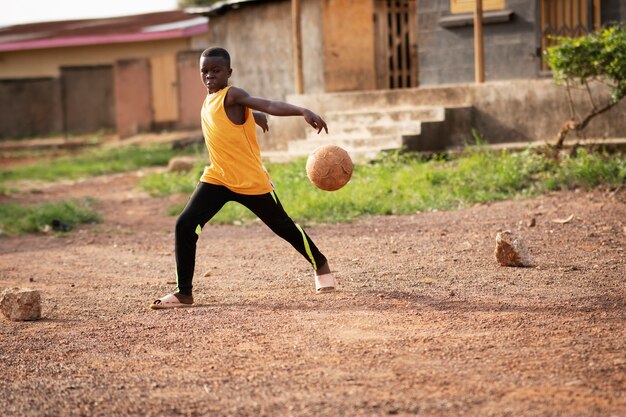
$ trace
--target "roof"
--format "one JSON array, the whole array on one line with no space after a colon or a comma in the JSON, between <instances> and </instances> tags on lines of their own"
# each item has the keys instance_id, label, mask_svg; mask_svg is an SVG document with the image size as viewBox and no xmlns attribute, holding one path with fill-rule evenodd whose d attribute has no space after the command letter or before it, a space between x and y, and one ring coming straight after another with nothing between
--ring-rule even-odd
<instances>
[{"instance_id":1,"label":"roof","mask_svg":"<svg viewBox=\"0 0 626 417\"><path fill-rule=\"evenodd\" d=\"M225 13L231 10L236 9L243 5L247 3L254 3L275 1L277 0L224 0L213 3L211 6L197 7L193 7L185 8L185 12L192 14L197 14L207 16L217 16Z\"/></svg>"},{"instance_id":2,"label":"roof","mask_svg":"<svg viewBox=\"0 0 626 417\"><path fill-rule=\"evenodd\" d=\"M194 36L208 31L208 19L204 17L195 17L179 10L110 18L46 22L0 27L0 52L88 45L135 42L150 41Z\"/></svg>"}]
</instances>

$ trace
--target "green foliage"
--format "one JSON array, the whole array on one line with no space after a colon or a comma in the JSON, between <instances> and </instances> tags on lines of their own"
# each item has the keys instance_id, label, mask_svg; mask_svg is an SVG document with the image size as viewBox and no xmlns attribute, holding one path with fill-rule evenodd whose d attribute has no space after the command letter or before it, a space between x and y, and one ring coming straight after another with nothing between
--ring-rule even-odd
<instances>
[{"instance_id":1,"label":"green foliage","mask_svg":"<svg viewBox=\"0 0 626 417\"><path fill-rule=\"evenodd\" d=\"M342 189L334 192L321 191L311 185L305 173L305 159L285 164L268 164L268 168L277 187L276 191L287 212L297 221L322 222L348 221L361 215L404 214L419 211L455 209L477 203L514 198L530 197L549 190L622 184L626 179L626 161L622 155L613 156L580 150L576 156L568 158L560 164L530 149L520 152L493 152L482 146L468 148L465 156L450 159L444 154L429 160L411 154L389 153L376 163L365 165L356 165L351 182ZM142 181L142 187L153 194L164 195L175 192L190 193L196 186L199 176L198 171L186 174L151 174ZM228 203L212 221L219 223L229 223L254 219L254 215L238 204ZM170 209L169 214L178 215L184 206L179 205Z\"/></svg>"},{"instance_id":2,"label":"green foliage","mask_svg":"<svg viewBox=\"0 0 626 417\"><path fill-rule=\"evenodd\" d=\"M166 165L173 156L180 155L180 151L172 150L170 145L160 144L148 146L127 146L111 148L102 148L90 150L75 156L66 156L53 159L44 163L39 162L31 164L4 169L0 169L0 182L23 180L36 180L53 181L61 179L75 179L85 177L131 171L144 167ZM187 152L198 152L196 148L190 148Z\"/></svg>"},{"instance_id":3,"label":"green foliage","mask_svg":"<svg viewBox=\"0 0 626 417\"><path fill-rule=\"evenodd\" d=\"M51 225L52 221L56 219L63 223L70 225L99 222L101 218L99 214L92 209L96 201L92 199L78 200L80 201L69 200L56 203L46 203L36 206L31 206L27 207L14 204L0 204L0 228L2 234L13 235L38 232L46 225Z\"/></svg>"},{"instance_id":4,"label":"green foliage","mask_svg":"<svg viewBox=\"0 0 626 417\"><path fill-rule=\"evenodd\" d=\"M569 81L576 82L581 84L588 80L600 79L608 82L612 85L611 98L614 103L626 96L626 24L606 27L599 31L577 38L571 38L561 37L557 38L558 44L550 47L546 50L545 58L553 72L555 80L559 83L565 83Z\"/></svg>"},{"instance_id":5,"label":"green foliage","mask_svg":"<svg viewBox=\"0 0 626 417\"><path fill-rule=\"evenodd\" d=\"M142 178L140 182L140 187L147 191L154 197L165 196L177 193L181 193L190 194L195 188L203 172L205 165L203 161L199 161L191 172L186 173L166 172L155 173Z\"/></svg>"},{"instance_id":6,"label":"green foliage","mask_svg":"<svg viewBox=\"0 0 626 417\"><path fill-rule=\"evenodd\" d=\"M592 188L600 186L604 184L617 185L626 183L626 159L622 158L612 158L608 155L591 153L584 149L579 149L575 156L569 156L562 160L560 169L556 170L553 175L545 180L546 188L551 189Z\"/></svg>"}]
</instances>

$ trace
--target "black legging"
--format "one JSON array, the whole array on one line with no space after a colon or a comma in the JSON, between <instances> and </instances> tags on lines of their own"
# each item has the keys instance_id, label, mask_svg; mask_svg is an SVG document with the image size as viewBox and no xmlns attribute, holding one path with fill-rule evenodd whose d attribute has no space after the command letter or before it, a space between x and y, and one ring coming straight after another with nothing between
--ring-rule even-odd
<instances>
[{"instance_id":1,"label":"black legging","mask_svg":"<svg viewBox=\"0 0 626 417\"><path fill-rule=\"evenodd\" d=\"M236 193L223 186L200 182L183 211L177 219L175 234L175 249L177 268L177 284L179 293L191 295L195 264L196 244L202 228L227 202L232 201L238 202L249 209L275 233L290 243L312 265L314 269L318 269L326 263L326 259L301 227L288 216L274 192L260 195L245 195Z\"/></svg>"}]
</instances>

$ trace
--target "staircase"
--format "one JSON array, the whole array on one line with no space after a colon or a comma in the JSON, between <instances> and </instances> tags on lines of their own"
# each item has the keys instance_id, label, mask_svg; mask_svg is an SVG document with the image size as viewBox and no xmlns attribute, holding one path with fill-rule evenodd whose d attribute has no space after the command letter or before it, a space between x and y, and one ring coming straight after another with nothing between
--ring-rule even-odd
<instances>
[{"instance_id":1,"label":"staircase","mask_svg":"<svg viewBox=\"0 0 626 417\"><path fill-rule=\"evenodd\" d=\"M287 151L264 152L264 156L271 161L280 162L309 155L313 150L322 145L333 144L343 147L356 160L371 160L383 151L396 150L404 147L411 150L426 151L444 150L449 136L460 129L467 128L472 113L470 107L420 106L404 106L386 106L382 108L369 108L326 111L324 117L330 130L328 134L322 133L318 135L314 129L307 129L306 138L288 142ZM449 126L451 122L460 123L460 127Z\"/></svg>"}]
</instances>

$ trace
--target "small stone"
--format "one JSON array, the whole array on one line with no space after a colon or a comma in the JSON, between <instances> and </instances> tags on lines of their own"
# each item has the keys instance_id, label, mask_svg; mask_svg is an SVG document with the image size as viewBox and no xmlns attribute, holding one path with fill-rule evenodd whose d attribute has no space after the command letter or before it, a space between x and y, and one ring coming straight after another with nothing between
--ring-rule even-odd
<instances>
[{"instance_id":1,"label":"small stone","mask_svg":"<svg viewBox=\"0 0 626 417\"><path fill-rule=\"evenodd\" d=\"M535 227L536 225L536 220L534 217L530 219L527 224L528 227Z\"/></svg>"},{"instance_id":2,"label":"small stone","mask_svg":"<svg viewBox=\"0 0 626 417\"><path fill-rule=\"evenodd\" d=\"M41 318L41 297L39 291L26 288L19 288L15 287L5 289L0 296L0 308L6 317L13 321L17 321L36 320Z\"/></svg>"},{"instance_id":3,"label":"small stone","mask_svg":"<svg viewBox=\"0 0 626 417\"><path fill-rule=\"evenodd\" d=\"M495 257L498 263L503 266L522 267L531 266L531 258L520 235L516 235L509 231L498 232L496 239Z\"/></svg>"},{"instance_id":4,"label":"small stone","mask_svg":"<svg viewBox=\"0 0 626 417\"><path fill-rule=\"evenodd\" d=\"M170 159L168 163L167 172L188 172L192 170L195 164L195 160L193 157L185 156L175 157Z\"/></svg>"}]
</instances>

